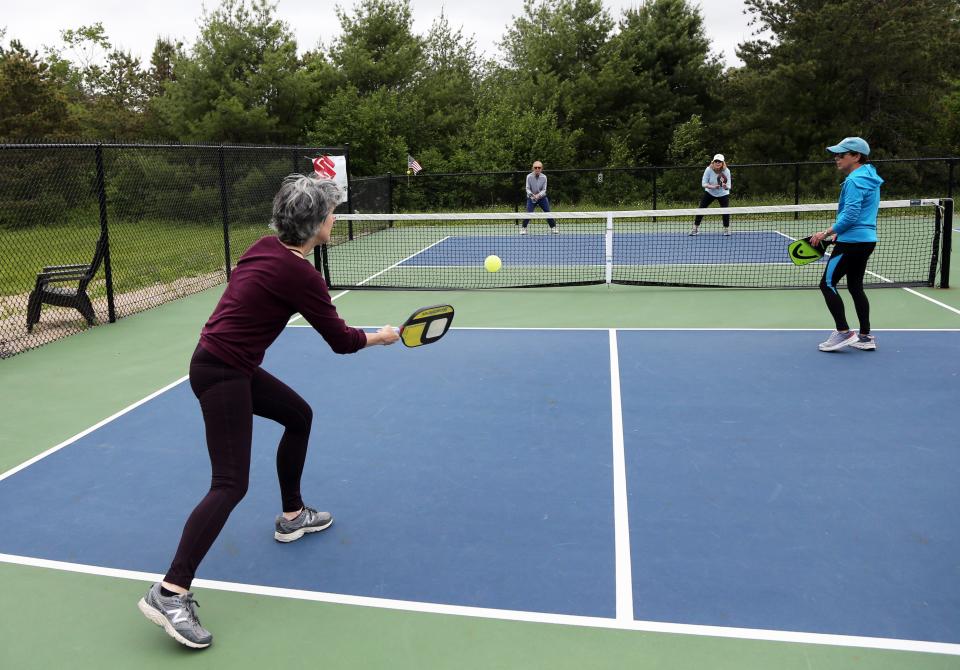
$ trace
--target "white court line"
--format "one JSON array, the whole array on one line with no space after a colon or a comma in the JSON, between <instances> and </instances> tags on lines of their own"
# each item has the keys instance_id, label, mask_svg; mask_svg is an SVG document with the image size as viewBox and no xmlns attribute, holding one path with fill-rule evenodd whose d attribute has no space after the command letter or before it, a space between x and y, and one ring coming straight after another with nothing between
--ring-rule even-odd
<instances>
[{"instance_id":1,"label":"white court line","mask_svg":"<svg viewBox=\"0 0 960 670\"><path fill-rule=\"evenodd\" d=\"M955 308L935 299L925 295L913 289L906 287L901 287L904 291L928 301L934 304L957 314L960 315L960 309ZM893 281L873 272L868 270L867 273L872 275L887 283L893 283ZM787 238L795 241L795 239L779 231L774 231ZM953 230L960 232L956 229Z\"/></svg>"},{"instance_id":2,"label":"white court line","mask_svg":"<svg viewBox=\"0 0 960 670\"><path fill-rule=\"evenodd\" d=\"M253 595L423 613L523 622L727 638L917 652L960 656L960 644L872 637L685 624L639 620L629 621L619 619L473 607L387 599L272 587L202 579L195 579L193 585L200 588ZM0 554L0 562L49 569L152 583L162 579L164 575L4 554Z\"/></svg>"},{"instance_id":3,"label":"white court line","mask_svg":"<svg viewBox=\"0 0 960 670\"><path fill-rule=\"evenodd\" d=\"M628 327L616 326L617 331L661 331L682 332L686 331L697 332L821 332L826 328L778 328L712 327ZM514 327L496 326L492 327L474 326L456 326L450 330L493 331L565 331L606 332L610 330L610 326L602 327ZM873 330L880 332L960 332L960 328L882 328ZM362 329L375 329L383 326L356 326Z\"/></svg>"},{"instance_id":4,"label":"white court line","mask_svg":"<svg viewBox=\"0 0 960 670\"><path fill-rule=\"evenodd\" d=\"M960 309L955 308L935 299L925 295L911 288L902 287L905 291L950 311L956 314L960 315Z\"/></svg>"},{"instance_id":5,"label":"white court line","mask_svg":"<svg viewBox=\"0 0 960 670\"><path fill-rule=\"evenodd\" d=\"M798 632L671 623L633 620L632 586L622 421L616 329L602 328L491 328L483 327L464 330L509 330L608 331L610 338L611 368L611 394L613 410L614 462L614 496L616 555L616 619L435 604L298 590L199 579L194 582L199 587L247 594L408 611L540 623L755 640L759 640L956 655L960 655L960 644ZM163 575L4 554L0 554L0 562L79 573L152 582L162 579ZM67 440L1 475L1 481L143 404L186 380L186 375ZM750 328L623 328L618 330L655 331L805 331L822 329ZM957 332L958 329L888 329L905 332Z\"/></svg>"},{"instance_id":6,"label":"white court line","mask_svg":"<svg viewBox=\"0 0 960 670\"><path fill-rule=\"evenodd\" d=\"M634 620L633 597L633 585L629 528L628 503L623 425L617 334L616 329L609 329L611 389L612 445L613 453L612 464L615 548L616 620L621 622Z\"/></svg>"},{"instance_id":7,"label":"white court line","mask_svg":"<svg viewBox=\"0 0 960 670\"><path fill-rule=\"evenodd\" d=\"M0 482L5 479L67 446L90 433L107 424L174 387L187 380L189 376L184 376L179 379L156 391L147 396L68 439L9 470L0 475Z\"/></svg>"},{"instance_id":8,"label":"white court line","mask_svg":"<svg viewBox=\"0 0 960 670\"><path fill-rule=\"evenodd\" d=\"M425 247L375 274L368 277L360 282L358 286L362 285L414 257L433 247L451 237L448 235ZM335 296L330 299L334 301L338 298L350 292L350 290L343 290ZM298 314L293 316L287 325L289 325L294 321L303 318Z\"/></svg>"}]
</instances>

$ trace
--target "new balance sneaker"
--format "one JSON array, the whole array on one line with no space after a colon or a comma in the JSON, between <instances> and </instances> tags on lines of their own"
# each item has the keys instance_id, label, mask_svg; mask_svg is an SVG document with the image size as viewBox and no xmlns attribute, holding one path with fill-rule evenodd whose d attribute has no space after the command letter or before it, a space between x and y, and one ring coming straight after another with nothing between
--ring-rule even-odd
<instances>
[{"instance_id":1,"label":"new balance sneaker","mask_svg":"<svg viewBox=\"0 0 960 670\"><path fill-rule=\"evenodd\" d=\"M865 335L859 334L857 340L850 344L851 347L861 350L871 351L876 350L876 338L872 335Z\"/></svg>"},{"instance_id":2,"label":"new balance sneaker","mask_svg":"<svg viewBox=\"0 0 960 670\"><path fill-rule=\"evenodd\" d=\"M694 236L699 235L699 228L698 226L694 226L688 234L688 236Z\"/></svg>"},{"instance_id":3,"label":"new balance sneaker","mask_svg":"<svg viewBox=\"0 0 960 670\"><path fill-rule=\"evenodd\" d=\"M729 228L724 228L723 232L723 236L730 236L731 234L731 232Z\"/></svg>"},{"instance_id":4,"label":"new balance sneaker","mask_svg":"<svg viewBox=\"0 0 960 670\"><path fill-rule=\"evenodd\" d=\"M551 233L554 234L559 234L559 227L557 226L555 226L551 228Z\"/></svg>"},{"instance_id":5,"label":"new balance sneaker","mask_svg":"<svg viewBox=\"0 0 960 670\"><path fill-rule=\"evenodd\" d=\"M192 593L178 594L168 597L161 595L161 583L155 583L138 603L138 607L145 617L162 628L177 641L189 647L199 649L209 647L212 641L212 634L202 627L195 611L199 605L194 598Z\"/></svg>"},{"instance_id":6,"label":"new balance sneaker","mask_svg":"<svg viewBox=\"0 0 960 670\"><path fill-rule=\"evenodd\" d=\"M852 344L857 341L858 336L855 332L851 331L844 332L834 331L827 340L819 344L819 350L828 352L838 350Z\"/></svg>"},{"instance_id":7,"label":"new balance sneaker","mask_svg":"<svg viewBox=\"0 0 960 670\"><path fill-rule=\"evenodd\" d=\"M521 227L520 233L521 235L525 235L527 234L527 230L526 227Z\"/></svg>"},{"instance_id":8,"label":"new balance sneaker","mask_svg":"<svg viewBox=\"0 0 960 670\"><path fill-rule=\"evenodd\" d=\"M277 517L275 525L275 540L282 542L291 542L300 538L306 533L322 531L330 526L333 522L333 516L327 512L321 512L305 506L300 515L291 520L287 520L282 514Z\"/></svg>"}]
</instances>

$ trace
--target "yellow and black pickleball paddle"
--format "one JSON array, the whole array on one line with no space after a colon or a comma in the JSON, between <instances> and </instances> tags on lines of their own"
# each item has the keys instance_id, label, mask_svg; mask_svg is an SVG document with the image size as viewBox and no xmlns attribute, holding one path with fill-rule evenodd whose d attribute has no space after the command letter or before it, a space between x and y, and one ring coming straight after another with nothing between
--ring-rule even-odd
<instances>
[{"instance_id":1,"label":"yellow and black pickleball paddle","mask_svg":"<svg viewBox=\"0 0 960 670\"><path fill-rule=\"evenodd\" d=\"M825 253L830 242L822 241L817 245L813 245L809 242L812 236L791 242L788 246L788 254L791 260L794 264L799 266L814 262L822 258Z\"/></svg>"},{"instance_id":2,"label":"yellow and black pickleball paddle","mask_svg":"<svg viewBox=\"0 0 960 670\"><path fill-rule=\"evenodd\" d=\"M443 337L449 329L452 323L454 315L454 308L450 305L436 305L428 307L424 307L417 310L397 330L404 345L408 347L416 347L435 342Z\"/></svg>"}]
</instances>

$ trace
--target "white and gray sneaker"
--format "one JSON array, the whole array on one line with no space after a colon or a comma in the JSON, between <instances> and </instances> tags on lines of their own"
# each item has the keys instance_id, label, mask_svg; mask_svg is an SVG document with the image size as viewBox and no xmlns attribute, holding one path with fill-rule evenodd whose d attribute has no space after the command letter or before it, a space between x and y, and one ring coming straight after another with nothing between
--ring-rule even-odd
<instances>
[{"instance_id":1,"label":"white and gray sneaker","mask_svg":"<svg viewBox=\"0 0 960 670\"><path fill-rule=\"evenodd\" d=\"M526 227L521 227L520 233L521 235L525 235L527 234L527 230Z\"/></svg>"},{"instance_id":2,"label":"white and gray sneaker","mask_svg":"<svg viewBox=\"0 0 960 670\"><path fill-rule=\"evenodd\" d=\"M177 641L186 646L197 649L209 647L212 641L212 634L201 626L195 610L199 605L191 592L166 597L161 592L161 583L155 583L138 603L138 607L145 617L162 628Z\"/></svg>"},{"instance_id":3,"label":"white and gray sneaker","mask_svg":"<svg viewBox=\"0 0 960 670\"><path fill-rule=\"evenodd\" d=\"M856 333L852 331L842 332L834 331L827 340L818 345L819 351L831 352L841 349L856 342L858 337Z\"/></svg>"},{"instance_id":4,"label":"white and gray sneaker","mask_svg":"<svg viewBox=\"0 0 960 670\"><path fill-rule=\"evenodd\" d=\"M858 334L857 341L852 342L850 346L856 349L870 351L876 350L876 338L872 335L868 335Z\"/></svg>"},{"instance_id":5,"label":"white and gray sneaker","mask_svg":"<svg viewBox=\"0 0 960 670\"><path fill-rule=\"evenodd\" d=\"M555 226L551 228L551 233L554 234L559 234L560 231L559 230L558 226Z\"/></svg>"},{"instance_id":6,"label":"white and gray sneaker","mask_svg":"<svg viewBox=\"0 0 960 670\"><path fill-rule=\"evenodd\" d=\"M300 538L306 533L322 531L332 525L334 519L330 513L318 511L309 507L305 506L298 516L290 520L280 515L276 518L274 539L281 542L291 542Z\"/></svg>"},{"instance_id":7,"label":"white and gray sneaker","mask_svg":"<svg viewBox=\"0 0 960 670\"><path fill-rule=\"evenodd\" d=\"M688 236L696 236L700 234L699 227L700 226L693 226L691 230L688 234Z\"/></svg>"}]
</instances>

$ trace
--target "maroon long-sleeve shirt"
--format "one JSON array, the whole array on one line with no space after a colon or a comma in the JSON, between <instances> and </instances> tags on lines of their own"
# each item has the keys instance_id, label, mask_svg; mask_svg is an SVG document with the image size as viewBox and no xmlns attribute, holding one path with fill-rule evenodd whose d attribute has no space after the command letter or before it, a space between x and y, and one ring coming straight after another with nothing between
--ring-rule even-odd
<instances>
[{"instance_id":1,"label":"maroon long-sleeve shirt","mask_svg":"<svg viewBox=\"0 0 960 670\"><path fill-rule=\"evenodd\" d=\"M225 362L250 374L261 364L266 350L279 335L292 315L299 312L321 335L334 352L342 354L353 353L367 346L366 334L361 330L349 327L338 315L324 280L310 262L294 254L274 236L267 236L254 243L239 259L224 293L201 333L200 342L202 347Z\"/></svg>"}]
</instances>

